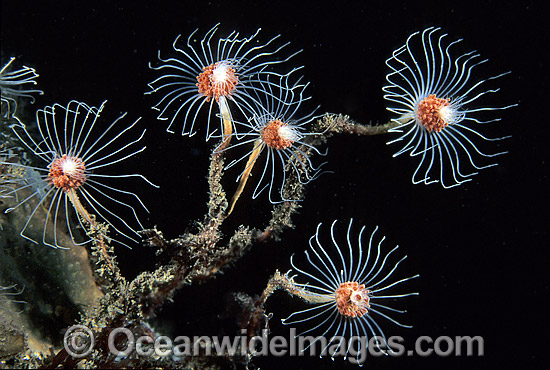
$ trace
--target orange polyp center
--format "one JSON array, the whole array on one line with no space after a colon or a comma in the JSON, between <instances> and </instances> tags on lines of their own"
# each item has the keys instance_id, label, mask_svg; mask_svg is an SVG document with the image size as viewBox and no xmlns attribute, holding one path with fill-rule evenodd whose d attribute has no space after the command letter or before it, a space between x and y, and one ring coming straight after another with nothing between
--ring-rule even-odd
<instances>
[{"instance_id":1,"label":"orange polyp center","mask_svg":"<svg viewBox=\"0 0 550 370\"><path fill-rule=\"evenodd\" d=\"M207 102L213 97L214 97L218 103L220 96L228 96L235 90L238 80L235 69L224 63L219 62L203 68L203 72L196 77L198 82L196 85L199 93L206 97Z\"/></svg>"},{"instance_id":2,"label":"orange polyp center","mask_svg":"<svg viewBox=\"0 0 550 370\"><path fill-rule=\"evenodd\" d=\"M62 189L67 192L72 189L78 188L80 186L86 181L85 166L80 158L68 156L64 154L62 157L57 158L52 162L47 179L48 183L52 184L58 188Z\"/></svg>"},{"instance_id":3,"label":"orange polyp center","mask_svg":"<svg viewBox=\"0 0 550 370\"><path fill-rule=\"evenodd\" d=\"M276 149L285 149L291 147L294 141L291 137L291 128L285 123L279 120L273 120L268 123L261 131L261 138L264 143L270 147Z\"/></svg>"},{"instance_id":4,"label":"orange polyp center","mask_svg":"<svg viewBox=\"0 0 550 370\"><path fill-rule=\"evenodd\" d=\"M418 105L416 114L418 122L422 125L429 131L435 131L439 132L448 125L442 114L442 108L443 108L449 105L449 99L438 98L434 95L429 95L421 101Z\"/></svg>"},{"instance_id":5,"label":"orange polyp center","mask_svg":"<svg viewBox=\"0 0 550 370\"><path fill-rule=\"evenodd\" d=\"M360 317L367 313L370 307L369 300L369 290L365 289L365 285L354 282L346 282L341 284L335 292L335 297L337 308L340 314L349 317Z\"/></svg>"}]
</instances>

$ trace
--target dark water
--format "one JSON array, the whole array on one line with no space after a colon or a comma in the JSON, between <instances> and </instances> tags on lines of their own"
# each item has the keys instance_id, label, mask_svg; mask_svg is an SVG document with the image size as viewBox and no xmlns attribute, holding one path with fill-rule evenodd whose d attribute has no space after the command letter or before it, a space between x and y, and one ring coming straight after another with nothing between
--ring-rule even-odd
<instances>
[{"instance_id":1,"label":"dark water","mask_svg":"<svg viewBox=\"0 0 550 370\"><path fill-rule=\"evenodd\" d=\"M407 156L391 158L395 148L386 146L386 137L337 137L328 142L327 169L334 171L311 184L300 214L294 216L296 228L285 233L281 242L255 246L249 254L213 282L181 290L173 304L168 304L158 318L177 335L219 332L228 321L214 319L224 311L224 295L235 290L258 295L275 269L288 270L291 253L302 253L318 222L353 219L371 229L378 224L389 245L399 244L408 257L403 272L422 276L410 285L421 294L402 303L410 312L405 321L414 325L414 329L390 331L412 341L421 335L484 336L485 357L371 358L371 368L479 369L498 366L532 368L543 358L541 338L545 322L543 298L549 294L548 209L548 177L547 124L544 118L548 80L548 29L541 18L542 8L528 1L506 6L500 2L443 4L402 2L368 5L351 2L336 3L244 4L193 2L135 4L123 2L106 3L2 1L1 45L3 56L16 55L40 72L39 85L46 94L37 100L37 107L76 99L98 106L104 99L113 115L127 111L131 117L143 116L142 124L147 126L147 152L127 165L162 186L160 190L139 193L151 212L145 224L156 225L169 237L176 237L204 213L206 199L206 169L210 147L200 134L190 139L168 134L149 108L155 100L143 95L155 75L146 64L156 59L158 49L168 50L177 34L187 35L198 27L203 33L219 21L225 35L236 28L245 36L260 27L265 38L279 33L295 49L305 49L294 60L311 84L309 91L322 111L347 114L359 122L385 122L391 117L381 96L387 70L384 62L413 32L429 26L441 26L453 39L464 38L463 48L477 50L490 61L480 72L480 78L511 70L512 74L493 82L501 91L490 99L495 106L519 103L519 107L496 113L503 118L491 132L496 136L513 135L501 145L509 154L498 159L499 166L481 172L473 181L448 191L437 185L411 185L410 178L416 162ZM254 361L261 369L294 368L341 368L345 361L313 358L270 357ZM234 222L261 226L271 210L264 196L254 202L244 200L233 216ZM131 251L117 249L121 266L130 277L151 266L150 255L136 247ZM296 302L282 293L270 299L267 309L274 314L272 335L287 335L287 329L278 322L292 311Z\"/></svg>"}]
</instances>

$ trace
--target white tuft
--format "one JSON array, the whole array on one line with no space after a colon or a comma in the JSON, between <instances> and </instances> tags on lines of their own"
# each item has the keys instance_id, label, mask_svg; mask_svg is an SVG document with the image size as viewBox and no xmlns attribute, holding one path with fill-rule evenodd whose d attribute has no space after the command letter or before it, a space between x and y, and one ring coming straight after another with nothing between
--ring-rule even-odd
<instances>
[{"instance_id":1,"label":"white tuft","mask_svg":"<svg viewBox=\"0 0 550 370\"><path fill-rule=\"evenodd\" d=\"M292 142L294 142L300 139L301 135L299 133L293 126L289 125L282 125L278 130L278 135L284 140L288 140Z\"/></svg>"},{"instance_id":2,"label":"white tuft","mask_svg":"<svg viewBox=\"0 0 550 370\"><path fill-rule=\"evenodd\" d=\"M455 108L451 105L447 105L442 107L439 109L439 114L442 120L448 124L452 124L452 123L456 122L457 112Z\"/></svg>"},{"instance_id":3,"label":"white tuft","mask_svg":"<svg viewBox=\"0 0 550 370\"><path fill-rule=\"evenodd\" d=\"M226 82L228 78L228 71L231 67L230 63L221 62L213 69L212 74L212 82L215 84L222 84Z\"/></svg>"},{"instance_id":4,"label":"white tuft","mask_svg":"<svg viewBox=\"0 0 550 370\"><path fill-rule=\"evenodd\" d=\"M63 160L62 169L64 174L68 175L72 175L78 172L78 166L76 162L71 158L67 158L64 162Z\"/></svg>"}]
</instances>

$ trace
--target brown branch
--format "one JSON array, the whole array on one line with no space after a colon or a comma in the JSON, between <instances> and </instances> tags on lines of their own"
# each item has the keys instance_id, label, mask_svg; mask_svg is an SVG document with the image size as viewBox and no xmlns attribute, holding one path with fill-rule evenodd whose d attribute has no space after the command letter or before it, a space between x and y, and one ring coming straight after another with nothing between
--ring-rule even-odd
<instances>
[{"instance_id":1,"label":"brown branch","mask_svg":"<svg viewBox=\"0 0 550 370\"><path fill-rule=\"evenodd\" d=\"M220 228L226 218L228 204L225 192L221 184L224 166L224 152L214 152L211 157L208 176L209 196L208 209L202 221L196 223L198 230L194 233L186 233L176 239L166 240L161 231L154 229L142 231L146 245L157 249L158 265L154 271L143 272L129 283L120 274L116 261L111 255L106 239L102 238L98 243L96 252L99 263L97 268L103 275L107 273L112 274L109 286L105 287L107 292L96 308L83 314L81 324L97 329L96 338L107 338L110 331L116 327L126 327L132 330L142 330L144 320L155 315L156 310L171 300L178 289L196 282L210 279L221 271L241 258L254 243L271 239L278 240L285 229L293 227L292 216L301 207L299 202L291 201L281 203L273 206L272 217L263 231L241 225L223 245L219 245L224 238ZM311 130L319 134L308 138L307 144L317 146L323 144L334 134L375 135L385 133L397 124L392 123L376 126L363 125L355 122L347 116L327 114L318 120ZM282 289L292 294L300 296L300 290L294 286L292 280L276 271L261 296L255 301L249 321L254 329L248 332L252 334L268 323L264 311L264 305L269 296L277 289ZM305 199L305 188L300 179L301 174L290 170L282 193L289 199ZM97 366L110 363L109 355L105 349L98 349L91 359L86 360L86 366ZM309 157L313 154L310 146L303 146L299 148L305 157ZM128 366L140 366L144 363L129 361Z\"/></svg>"}]
</instances>

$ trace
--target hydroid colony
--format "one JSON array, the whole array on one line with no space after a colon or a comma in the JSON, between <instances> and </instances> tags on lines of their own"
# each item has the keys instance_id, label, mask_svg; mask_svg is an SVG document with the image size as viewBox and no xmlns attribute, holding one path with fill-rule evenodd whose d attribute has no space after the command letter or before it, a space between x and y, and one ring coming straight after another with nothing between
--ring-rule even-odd
<instances>
[{"instance_id":1,"label":"hydroid colony","mask_svg":"<svg viewBox=\"0 0 550 370\"><path fill-rule=\"evenodd\" d=\"M11 138L18 138L26 155L16 145L2 148L0 166L2 173L1 193L9 207L4 211L9 215L20 211L26 217L19 234L32 242L58 248L88 248L95 281L103 290L99 299L81 312L79 323L94 329L94 338L105 338L112 329L122 325L138 333L151 332L146 323L182 286L209 279L236 261L256 242L280 238L305 195L305 186L320 176L326 140L336 134L372 135L398 132L399 136L388 143L404 142L396 156L407 152L421 160L413 174L413 183L438 183L446 189L468 181L476 172L463 172L466 165L478 170L495 164L478 165L473 156L493 157L504 153L485 154L474 141L488 142L505 138L489 139L477 130L500 119L478 119L477 113L493 113L513 106L485 107L479 104L483 96L499 90L485 85L505 74L478 80L474 68L483 62L475 52L453 56L454 41L435 27L413 34L386 62L390 70L383 90L389 111L396 114L388 124L363 126L342 115L318 114L318 107L307 107L311 99L306 90L308 85L300 75L302 67L291 64L296 52L287 51L289 43L278 43L279 35L259 43L260 31L243 38L236 31L222 38L216 25L197 40L198 29L185 39L178 35L172 44L173 56L164 58L159 50L158 61L150 65L156 75L147 94L153 95L159 120L167 122L167 132L190 136L202 131L207 141L214 140L208 175L209 195L208 212L193 231L168 241L158 229L144 229L137 212L147 210L138 195L103 181L148 180L141 174L101 173L110 166L131 159L146 149L138 144L146 131L139 119L125 126L125 114L98 131L94 129L105 104L97 108L78 101L38 108L35 122L23 122L14 116L16 100L40 92L25 88L38 77L33 69L9 70L12 59L3 67L1 77L4 124L10 124ZM325 354L334 338L362 338L366 341L338 345L329 357L355 358L360 365L359 354L371 337L386 338L385 326L399 330L410 326L394 316L403 316L408 296L419 294L410 287L417 275L400 276L398 268L404 259L396 247L387 251L373 231L366 241L365 226L356 233L351 220L345 234L338 234L332 224L329 247L321 240L320 225L310 241L305 264L290 263L298 275L275 273L260 298L239 299L249 339L266 327L270 316L265 314L265 303L276 289L284 290L312 306L291 314L283 323L303 327L298 335L311 333L327 339L319 350ZM53 356L31 355L34 365L78 364L88 367L108 367L122 360L127 367L172 366L174 360L181 366L220 366L224 361L249 364L253 353L215 358L204 356L169 359L163 357L118 359L99 346L85 359L71 359L66 347ZM250 185L253 200L269 199L273 208L271 221L261 229L241 226L225 239L220 229ZM156 248L157 264L153 271L145 271L129 282L119 271L111 244L117 241L128 246L139 246L140 237L143 244ZM233 196L228 202L221 181L226 170L238 168ZM398 299L400 308L392 307Z\"/></svg>"}]
</instances>

